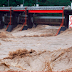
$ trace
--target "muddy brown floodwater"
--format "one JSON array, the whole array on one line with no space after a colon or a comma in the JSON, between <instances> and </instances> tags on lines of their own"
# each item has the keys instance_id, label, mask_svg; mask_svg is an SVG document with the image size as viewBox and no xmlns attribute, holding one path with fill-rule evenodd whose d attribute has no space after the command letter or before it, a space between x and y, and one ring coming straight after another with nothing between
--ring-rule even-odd
<instances>
[{"instance_id":1,"label":"muddy brown floodwater","mask_svg":"<svg viewBox=\"0 0 72 72\"><path fill-rule=\"evenodd\" d=\"M21 29L21 25L19 25L15 28L14 28L12 32L6 32L5 29L1 29L0 32L0 71L72 71L72 29L68 29L60 34L61 35L55 36L55 35L59 27L57 26L41 25L39 25L35 28L30 29L22 31L18 31Z\"/></svg>"}]
</instances>

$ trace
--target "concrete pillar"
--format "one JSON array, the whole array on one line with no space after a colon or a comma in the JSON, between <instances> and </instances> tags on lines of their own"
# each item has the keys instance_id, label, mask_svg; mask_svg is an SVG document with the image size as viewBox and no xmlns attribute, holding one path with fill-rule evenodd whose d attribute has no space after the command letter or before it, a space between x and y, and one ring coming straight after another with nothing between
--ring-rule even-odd
<instances>
[{"instance_id":1,"label":"concrete pillar","mask_svg":"<svg viewBox=\"0 0 72 72\"><path fill-rule=\"evenodd\" d=\"M28 19L27 22L28 28L32 28L33 26L33 22L32 24L31 17L34 15L29 13L28 15Z\"/></svg>"},{"instance_id":2,"label":"concrete pillar","mask_svg":"<svg viewBox=\"0 0 72 72\"><path fill-rule=\"evenodd\" d=\"M4 24L2 20L3 13L1 11L0 13L0 28L1 30L4 26Z\"/></svg>"}]
</instances>

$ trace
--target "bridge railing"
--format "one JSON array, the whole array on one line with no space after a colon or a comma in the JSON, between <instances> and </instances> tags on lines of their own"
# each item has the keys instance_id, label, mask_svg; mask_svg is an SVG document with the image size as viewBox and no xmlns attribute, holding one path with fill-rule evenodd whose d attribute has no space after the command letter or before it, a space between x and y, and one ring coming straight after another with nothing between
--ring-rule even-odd
<instances>
[{"instance_id":1,"label":"bridge railing","mask_svg":"<svg viewBox=\"0 0 72 72\"><path fill-rule=\"evenodd\" d=\"M34 6L25 6L23 7L11 7L12 8L11 10L25 10L26 7L27 7L27 10L63 10L61 9L65 6L40 6L38 7ZM0 10L10 10L10 8L10 7L4 7L0 7Z\"/></svg>"}]
</instances>

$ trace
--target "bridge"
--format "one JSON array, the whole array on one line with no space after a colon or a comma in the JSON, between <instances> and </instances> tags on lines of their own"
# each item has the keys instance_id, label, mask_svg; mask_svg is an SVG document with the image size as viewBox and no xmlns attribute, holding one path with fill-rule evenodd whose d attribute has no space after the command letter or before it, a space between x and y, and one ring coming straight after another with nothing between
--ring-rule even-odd
<instances>
[{"instance_id":1,"label":"bridge","mask_svg":"<svg viewBox=\"0 0 72 72\"><path fill-rule=\"evenodd\" d=\"M60 25L60 27L57 33L58 35L59 30L60 30L64 23L64 15L65 13L65 17L67 24L66 22L65 26L68 27L68 19L67 21L69 13L71 14L71 10L67 9L64 9L67 7L63 6L26 6L22 7L0 7L0 26L4 26L2 25L7 24L6 31L11 31L13 27L20 23L24 24L23 25L21 29L22 30L27 29L28 26L29 28L33 26L32 22L31 21L32 16L33 18L33 14L44 13L61 13L62 15L62 21Z\"/></svg>"}]
</instances>

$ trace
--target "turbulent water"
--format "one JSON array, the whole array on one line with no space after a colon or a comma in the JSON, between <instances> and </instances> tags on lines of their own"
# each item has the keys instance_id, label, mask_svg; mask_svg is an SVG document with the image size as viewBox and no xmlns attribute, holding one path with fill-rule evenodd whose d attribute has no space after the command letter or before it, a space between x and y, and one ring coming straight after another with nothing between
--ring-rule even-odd
<instances>
[{"instance_id":1,"label":"turbulent water","mask_svg":"<svg viewBox=\"0 0 72 72\"><path fill-rule=\"evenodd\" d=\"M69 29L64 32L61 34L57 36L53 36L56 34L57 30L56 26L54 29L50 29L50 27L46 26L39 26L36 28L29 29L25 31L16 31L18 30L16 27L17 30L14 29L11 33L5 32L4 29L0 31L0 71L72 71L72 29Z\"/></svg>"}]
</instances>

